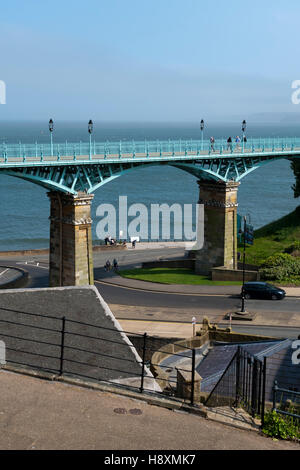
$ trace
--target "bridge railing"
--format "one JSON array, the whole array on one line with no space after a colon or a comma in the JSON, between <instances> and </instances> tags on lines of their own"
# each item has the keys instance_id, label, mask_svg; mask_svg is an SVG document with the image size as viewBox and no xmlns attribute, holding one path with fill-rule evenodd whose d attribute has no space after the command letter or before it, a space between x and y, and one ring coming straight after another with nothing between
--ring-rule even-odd
<instances>
[{"instance_id":1,"label":"bridge railing","mask_svg":"<svg viewBox=\"0 0 300 470\"><path fill-rule=\"evenodd\" d=\"M216 139L214 143L207 140L178 139L180 140L132 141L98 142L92 141L91 144L86 142L68 142L48 144L44 143L25 144L21 143L15 144L10 144L2 143L0 147L0 162L3 163L17 159L25 162L28 158L37 161L42 161L46 158L53 157L56 161L63 157L68 157L75 160L84 158L91 159L97 156L101 159L116 157L122 158L140 156L154 156L159 157L164 155L169 157L171 155L204 155L240 153L271 152L300 150L300 137L286 138L270 137L268 138L250 138L243 142L236 142L234 138L230 144L225 138Z\"/></svg>"}]
</instances>

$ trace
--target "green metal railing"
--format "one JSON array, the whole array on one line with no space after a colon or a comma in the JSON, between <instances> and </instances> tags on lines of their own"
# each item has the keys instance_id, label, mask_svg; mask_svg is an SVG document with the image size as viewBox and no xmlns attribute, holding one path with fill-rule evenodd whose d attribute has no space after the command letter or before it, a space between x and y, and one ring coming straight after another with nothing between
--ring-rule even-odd
<instances>
[{"instance_id":1,"label":"green metal railing","mask_svg":"<svg viewBox=\"0 0 300 470\"><path fill-rule=\"evenodd\" d=\"M244 142L236 142L228 143L226 139L217 139L212 143L208 140L180 140L146 141L92 142L78 142L48 143L22 144L24 143L12 144L1 143L0 148L0 164L16 161L21 161L26 162L30 160L43 163L44 159L58 161L63 158L75 160L83 160L98 159L148 157L159 158L175 156L200 156L204 155L211 156L220 155L264 153L296 152L300 150L300 138L296 137L290 138L269 138L251 138Z\"/></svg>"}]
</instances>

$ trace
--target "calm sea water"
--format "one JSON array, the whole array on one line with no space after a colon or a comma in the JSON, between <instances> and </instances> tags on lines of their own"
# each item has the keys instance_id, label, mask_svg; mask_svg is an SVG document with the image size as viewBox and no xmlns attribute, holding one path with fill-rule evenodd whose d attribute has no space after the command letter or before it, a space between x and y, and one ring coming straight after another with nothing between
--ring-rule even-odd
<instances>
[{"instance_id":1,"label":"calm sea water","mask_svg":"<svg viewBox=\"0 0 300 470\"><path fill-rule=\"evenodd\" d=\"M0 251L7 250L41 248L47 247L49 242L49 203L46 190L28 182L0 174ZM93 228L93 238L97 240L96 227L101 218L96 215L97 207L103 203L111 203L118 209L119 195L127 196L129 205L136 203L143 203L150 209L151 204L173 203L186 204L196 203L199 195L196 178L180 170L167 166L159 166L148 169L140 169L134 170L111 182L96 191L92 208ZM291 187L295 179L288 161L283 160L261 167L243 179L239 189L239 215L249 215L256 229L287 214L300 204L299 199L294 199ZM116 140L151 140L200 138L199 124L105 124L95 122L93 138L97 141ZM47 123L34 122L20 123L7 123L0 123L0 142L49 142ZM269 137L300 136L300 128L294 124L290 125L264 124L256 125L249 123L247 129L247 137ZM87 123L62 123L55 123L54 138L56 142L73 141L88 141ZM205 129L205 138L215 135L215 138L235 136L241 133L239 123L216 123Z\"/></svg>"}]
</instances>

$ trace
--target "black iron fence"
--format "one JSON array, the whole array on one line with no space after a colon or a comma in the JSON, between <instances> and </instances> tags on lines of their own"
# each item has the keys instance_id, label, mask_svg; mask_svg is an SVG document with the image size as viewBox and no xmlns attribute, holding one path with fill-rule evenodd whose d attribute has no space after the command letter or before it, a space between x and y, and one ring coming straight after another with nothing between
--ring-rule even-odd
<instances>
[{"instance_id":1,"label":"black iron fence","mask_svg":"<svg viewBox=\"0 0 300 470\"><path fill-rule=\"evenodd\" d=\"M244 407L253 417L260 415L262 426L264 422L265 398L266 374L266 358L262 361L257 358L239 346L227 367L204 403L208 406L219 406L226 405L235 407L240 406Z\"/></svg>"},{"instance_id":2,"label":"black iron fence","mask_svg":"<svg viewBox=\"0 0 300 470\"><path fill-rule=\"evenodd\" d=\"M42 371L59 376L65 376L132 389L144 393L163 394L167 388L169 397L175 400L181 399L177 394L177 377L169 373L175 369L168 364L151 364L159 367L167 373L160 379L160 388L149 368L151 362L145 359L152 356L157 350L152 348L150 339L146 333L140 334L127 331L120 331L115 327L109 328L85 322L78 321L65 317L58 317L1 308L0 329L0 338L5 344L6 364L14 366ZM182 351L171 355L184 363L176 369L184 371L188 368L191 372L191 393L187 400L190 404L194 406L195 349L182 347ZM128 336L138 339L141 346L138 354L134 345L129 341Z\"/></svg>"},{"instance_id":3,"label":"black iron fence","mask_svg":"<svg viewBox=\"0 0 300 470\"><path fill-rule=\"evenodd\" d=\"M297 421L297 424L300 425L300 392L295 391L284 388L278 386L278 383L275 379L274 384L272 389L273 395L273 403L272 410L286 417L289 417Z\"/></svg>"}]
</instances>

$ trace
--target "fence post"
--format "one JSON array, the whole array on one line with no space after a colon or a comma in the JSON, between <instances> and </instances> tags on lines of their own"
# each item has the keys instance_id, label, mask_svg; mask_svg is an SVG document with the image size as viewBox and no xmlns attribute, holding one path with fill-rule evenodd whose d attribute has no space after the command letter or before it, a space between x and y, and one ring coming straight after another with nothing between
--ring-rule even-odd
<instances>
[{"instance_id":1,"label":"fence post","mask_svg":"<svg viewBox=\"0 0 300 470\"><path fill-rule=\"evenodd\" d=\"M263 368L263 375L262 394L262 400L261 419L261 425L262 427L264 426L264 422L265 404L265 398L266 380L266 357L264 357Z\"/></svg>"},{"instance_id":2,"label":"fence post","mask_svg":"<svg viewBox=\"0 0 300 470\"><path fill-rule=\"evenodd\" d=\"M276 410L276 393L278 388L277 381L277 380L274 381L273 392L273 406L272 411Z\"/></svg>"},{"instance_id":3,"label":"fence post","mask_svg":"<svg viewBox=\"0 0 300 470\"><path fill-rule=\"evenodd\" d=\"M142 366L141 383L140 392L143 393L144 387L144 377L145 365L145 361L146 347L147 333L145 332L143 336L143 345L142 362Z\"/></svg>"},{"instance_id":4,"label":"fence post","mask_svg":"<svg viewBox=\"0 0 300 470\"><path fill-rule=\"evenodd\" d=\"M240 400L240 368L241 350L239 345L237 350L236 357L236 402L235 400L236 407L238 407Z\"/></svg>"},{"instance_id":5,"label":"fence post","mask_svg":"<svg viewBox=\"0 0 300 470\"><path fill-rule=\"evenodd\" d=\"M194 403L194 397L195 379L195 354L196 352L194 347L192 350L192 369L191 386L191 404L193 407Z\"/></svg>"},{"instance_id":6,"label":"fence post","mask_svg":"<svg viewBox=\"0 0 300 470\"><path fill-rule=\"evenodd\" d=\"M60 377L63 373L63 369L64 353L65 332L65 328L66 318L64 317L62 317L62 322L61 339L61 349L60 364L60 368L59 375Z\"/></svg>"},{"instance_id":7,"label":"fence post","mask_svg":"<svg viewBox=\"0 0 300 470\"><path fill-rule=\"evenodd\" d=\"M257 410L257 371L258 373L257 366L257 360L255 357L254 360L252 372L252 391L251 396L252 394L251 401L252 413L252 417L254 417Z\"/></svg>"}]
</instances>

